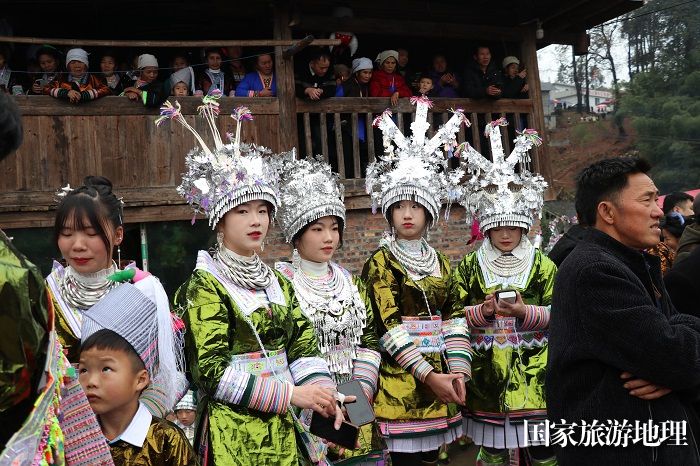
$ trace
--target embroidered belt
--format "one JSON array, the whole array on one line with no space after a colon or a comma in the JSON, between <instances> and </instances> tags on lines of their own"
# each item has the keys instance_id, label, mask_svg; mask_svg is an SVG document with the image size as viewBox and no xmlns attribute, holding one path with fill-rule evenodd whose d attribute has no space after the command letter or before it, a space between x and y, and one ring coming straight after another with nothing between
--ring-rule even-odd
<instances>
[{"instance_id":1,"label":"embroidered belt","mask_svg":"<svg viewBox=\"0 0 700 466\"><path fill-rule=\"evenodd\" d=\"M288 363L285 349L283 348L273 351L267 351L268 358L265 357L262 351L233 355L229 364L232 369L248 373L262 377L270 377L274 374L294 384Z\"/></svg>"},{"instance_id":2,"label":"embroidered belt","mask_svg":"<svg viewBox=\"0 0 700 466\"><path fill-rule=\"evenodd\" d=\"M406 316L402 316L402 322L401 326L406 330L412 340L421 353L438 353L445 350L445 346L444 338L442 334L442 320L440 316L422 317Z\"/></svg>"}]
</instances>

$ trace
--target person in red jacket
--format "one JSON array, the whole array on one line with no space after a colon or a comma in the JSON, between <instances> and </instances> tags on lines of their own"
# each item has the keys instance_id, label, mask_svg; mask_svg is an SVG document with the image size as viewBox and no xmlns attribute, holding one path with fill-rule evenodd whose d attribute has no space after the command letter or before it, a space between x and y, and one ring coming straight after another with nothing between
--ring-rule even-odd
<instances>
[{"instance_id":1,"label":"person in red jacket","mask_svg":"<svg viewBox=\"0 0 700 466\"><path fill-rule=\"evenodd\" d=\"M390 97L392 106L396 105L400 97L409 97L413 94L402 76L396 72L398 61L398 52L394 50L385 50L378 55L375 61L378 65L379 69L373 73L369 88L369 93L370 97Z\"/></svg>"},{"instance_id":2,"label":"person in red jacket","mask_svg":"<svg viewBox=\"0 0 700 466\"><path fill-rule=\"evenodd\" d=\"M66 62L68 73L46 84L42 90L43 94L50 95L55 98L66 100L73 104L77 104L94 100L111 94L110 89L102 79L88 72L89 63L88 60L88 53L84 50L79 48L75 48L68 51L66 55Z\"/></svg>"}]
</instances>

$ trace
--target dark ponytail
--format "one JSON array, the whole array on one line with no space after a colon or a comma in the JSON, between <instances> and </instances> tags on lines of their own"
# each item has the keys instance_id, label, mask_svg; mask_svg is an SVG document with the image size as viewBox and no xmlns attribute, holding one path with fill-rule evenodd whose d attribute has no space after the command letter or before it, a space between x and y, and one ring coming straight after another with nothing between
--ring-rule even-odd
<instances>
[{"instance_id":1,"label":"dark ponytail","mask_svg":"<svg viewBox=\"0 0 700 466\"><path fill-rule=\"evenodd\" d=\"M54 240L57 242L62 229L67 227L76 230L83 230L90 226L101 238L107 251L111 254L110 236L106 233L123 225L123 209L121 201L112 191L112 182L103 176L87 176L83 181L83 185L71 191L63 197L57 208L54 230Z\"/></svg>"}]
</instances>

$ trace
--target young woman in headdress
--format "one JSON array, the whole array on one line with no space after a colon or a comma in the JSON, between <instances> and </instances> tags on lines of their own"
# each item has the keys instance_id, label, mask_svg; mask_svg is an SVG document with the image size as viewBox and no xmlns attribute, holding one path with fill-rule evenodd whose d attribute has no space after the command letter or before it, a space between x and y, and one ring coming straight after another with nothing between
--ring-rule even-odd
<instances>
[{"instance_id":1,"label":"young woman in headdress","mask_svg":"<svg viewBox=\"0 0 700 466\"><path fill-rule=\"evenodd\" d=\"M287 240L294 247L292 263L278 262L275 268L291 281L302 311L312 322L319 341L319 351L328 364L332 376L337 385L357 379L371 405L376 392L380 357L374 318L364 284L355 276L331 260L335 251L342 246L346 217L344 202L343 187L329 165L320 160L289 158L280 164L280 206L278 219ZM385 446L374 423L361 427L358 448L353 450L331 449L329 457L335 465L376 465L385 463Z\"/></svg>"},{"instance_id":2,"label":"young woman in headdress","mask_svg":"<svg viewBox=\"0 0 700 466\"><path fill-rule=\"evenodd\" d=\"M479 466L504 466L510 464L510 450L528 447L530 465L557 465L552 449L542 446L541 439L534 437L526 438L523 421L527 420L531 425L546 419L544 383L547 360L547 332L556 265L531 243L526 235L535 219L540 215L546 183L541 177L524 170L515 174L515 165L526 159L528 150L539 141L536 133L527 130L518 136L513 153L507 159L503 153L499 125L508 124L502 119L487 125L487 136L491 140L493 163L470 147L465 157L473 175L468 182L464 199L468 213L477 218L485 238L478 250L466 256L454 270L446 309L453 314L465 313L471 336L473 377L467 384L467 403L464 411L466 435L481 447L477 459ZM513 297L497 298L499 290L513 290Z\"/></svg>"},{"instance_id":3,"label":"young woman in headdress","mask_svg":"<svg viewBox=\"0 0 700 466\"><path fill-rule=\"evenodd\" d=\"M123 210L122 203L112 190L112 183L104 177L87 176L80 187L71 190L69 185L59 191L60 202L57 208L54 229L54 238L67 266L54 262L52 272L45 278L56 313L56 332L70 362L76 364L78 360L83 314L122 282L129 281L134 283L158 303L158 315L163 323L158 349L160 364L169 370L163 372L178 374L176 378L156 379L143 394L141 400L155 416L161 417L172 408L187 388L184 373L184 358L178 342L181 337L182 323L171 316L168 297L157 278L130 265L126 270L121 270L113 258L115 249L119 250L124 237Z\"/></svg>"},{"instance_id":4,"label":"young woman in headdress","mask_svg":"<svg viewBox=\"0 0 700 466\"><path fill-rule=\"evenodd\" d=\"M293 407L313 409L324 416L337 416L336 423L340 424L342 413L336 409L335 385L318 350L318 343L311 323L302 313L290 282L261 261L256 251L261 250L278 206L278 176L269 162L270 151L263 147L239 143L241 120L252 119L247 109L236 109L233 116L240 121L233 144L224 145L217 131L214 135L216 146L212 151L173 107L163 107L163 113L184 125L196 135L202 147L186 158L187 171L178 190L189 202L205 213L213 230L218 234L214 251L200 251L194 273L177 291L175 301L187 325L186 351L193 380L199 390L197 443L204 465L236 465L261 464L296 465L308 456L315 462L324 462L321 446L310 441L308 453L301 453L307 443L298 443L295 431L300 424ZM218 106L214 98L207 96L202 109L212 128L217 128L212 109ZM312 439L303 433L299 438Z\"/></svg>"},{"instance_id":5,"label":"young woman in headdress","mask_svg":"<svg viewBox=\"0 0 700 466\"><path fill-rule=\"evenodd\" d=\"M464 380L470 377L469 343L463 315L446 313L443 305L447 296L447 285L451 270L448 258L431 246L426 239L428 228L436 226L442 202L450 199L462 172L447 173L447 162L438 148L451 143L465 117L459 111L430 141L425 141L429 100L416 98L417 112L410 141L400 133L387 112L377 121L383 132L386 156L368 167L367 186L375 206L379 204L392 232L366 262L362 276L366 283L375 317L382 353L379 378L379 387L374 406L377 419L388 446L393 464L406 465L437 464L439 447L452 442L462 434L462 418L455 404L465 404Z\"/></svg>"}]
</instances>

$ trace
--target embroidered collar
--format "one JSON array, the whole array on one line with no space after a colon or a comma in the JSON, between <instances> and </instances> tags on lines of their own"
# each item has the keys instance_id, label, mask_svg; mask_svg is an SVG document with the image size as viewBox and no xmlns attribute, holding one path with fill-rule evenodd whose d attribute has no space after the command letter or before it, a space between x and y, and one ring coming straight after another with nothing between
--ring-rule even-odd
<instances>
[{"instance_id":1,"label":"embroidered collar","mask_svg":"<svg viewBox=\"0 0 700 466\"><path fill-rule=\"evenodd\" d=\"M121 440L134 446L140 448L142 448L147 436L152 420L152 415L145 406L145 405L139 402L139 407L136 413L127 427L120 435L108 443L112 445Z\"/></svg>"}]
</instances>

